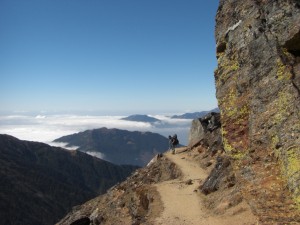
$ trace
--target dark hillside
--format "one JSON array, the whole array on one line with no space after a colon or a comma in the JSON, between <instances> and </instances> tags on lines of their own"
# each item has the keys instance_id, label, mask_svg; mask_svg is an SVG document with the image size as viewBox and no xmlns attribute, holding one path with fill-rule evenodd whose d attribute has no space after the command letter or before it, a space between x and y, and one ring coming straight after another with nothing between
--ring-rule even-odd
<instances>
[{"instance_id":1,"label":"dark hillside","mask_svg":"<svg viewBox=\"0 0 300 225\"><path fill-rule=\"evenodd\" d=\"M133 132L125 130L115 129L99 128L101 129L90 130L62 137L53 141L58 142L64 142L69 144L69 146L79 146L78 150L86 152L90 151L95 152L100 152L104 155L104 159L117 164L124 164L144 166L158 153L161 153L167 150L169 146L169 140L165 137L161 135L155 133L149 132L141 132L135 131Z\"/></svg>"},{"instance_id":2,"label":"dark hillside","mask_svg":"<svg viewBox=\"0 0 300 225\"><path fill-rule=\"evenodd\" d=\"M105 161L90 156L84 153L76 151L69 151L59 148L36 142L22 141L7 135L0 135L0 218L1 224L11 225L26 224L34 225L49 224L53 224L74 206L82 203L98 195L103 193L109 188L129 176L136 167L132 166L117 166Z\"/></svg>"},{"instance_id":3,"label":"dark hillside","mask_svg":"<svg viewBox=\"0 0 300 225\"><path fill-rule=\"evenodd\" d=\"M136 114L137 115L132 115L121 119L124 120L132 121L141 122L146 122L151 123L160 122L160 120L153 117L151 117L146 115L142 115Z\"/></svg>"}]
</instances>

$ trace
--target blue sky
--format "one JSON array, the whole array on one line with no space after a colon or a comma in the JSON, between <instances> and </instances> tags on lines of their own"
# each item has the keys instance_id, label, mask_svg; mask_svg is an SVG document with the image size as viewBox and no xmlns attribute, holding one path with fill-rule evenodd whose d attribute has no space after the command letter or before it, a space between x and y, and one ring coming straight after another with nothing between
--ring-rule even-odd
<instances>
[{"instance_id":1,"label":"blue sky","mask_svg":"<svg viewBox=\"0 0 300 225\"><path fill-rule=\"evenodd\" d=\"M205 2L198 0L25 0L0 0L0 111L98 111L113 113L191 112L211 109L217 106L213 75L216 65L214 30L215 24L215 16L218 4L218 0L212 0Z\"/></svg>"}]
</instances>

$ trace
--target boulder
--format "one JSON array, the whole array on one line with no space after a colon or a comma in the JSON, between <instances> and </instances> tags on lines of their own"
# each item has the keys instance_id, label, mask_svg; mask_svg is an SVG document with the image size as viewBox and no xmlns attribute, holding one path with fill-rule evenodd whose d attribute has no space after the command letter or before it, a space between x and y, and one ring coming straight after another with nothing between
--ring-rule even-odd
<instances>
[{"instance_id":1,"label":"boulder","mask_svg":"<svg viewBox=\"0 0 300 225\"><path fill-rule=\"evenodd\" d=\"M206 179L203 184L200 188L202 193L206 194L205 195L209 194L218 190L221 185L222 182L227 182L228 180L228 178L232 170L230 167L230 161L228 157L218 157L217 160L217 162L214 168L210 174ZM231 181L230 185L224 185L228 187L230 186L234 186L235 183Z\"/></svg>"},{"instance_id":2,"label":"boulder","mask_svg":"<svg viewBox=\"0 0 300 225\"><path fill-rule=\"evenodd\" d=\"M196 119L195 118L192 122L189 135L189 146L192 147L200 144L204 146L214 153L219 150L223 149L221 133L220 113L212 112L211 112L200 118Z\"/></svg>"}]
</instances>

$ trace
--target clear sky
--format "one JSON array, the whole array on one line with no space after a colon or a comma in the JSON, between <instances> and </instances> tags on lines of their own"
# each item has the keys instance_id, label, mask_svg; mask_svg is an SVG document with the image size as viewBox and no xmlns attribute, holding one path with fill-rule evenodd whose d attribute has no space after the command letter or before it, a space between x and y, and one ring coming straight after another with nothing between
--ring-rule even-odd
<instances>
[{"instance_id":1,"label":"clear sky","mask_svg":"<svg viewBox=\"0 0 300 225\"><path fill-rule=\"evenodd\" d=\"M199 0L0 0L0 111L41 111L87 111L91 110L111 112L190 112L211 109L217 106L214 83L214 71L216 65L214 30L218 0L203 1Z\"/></svg>"}]
</instances>

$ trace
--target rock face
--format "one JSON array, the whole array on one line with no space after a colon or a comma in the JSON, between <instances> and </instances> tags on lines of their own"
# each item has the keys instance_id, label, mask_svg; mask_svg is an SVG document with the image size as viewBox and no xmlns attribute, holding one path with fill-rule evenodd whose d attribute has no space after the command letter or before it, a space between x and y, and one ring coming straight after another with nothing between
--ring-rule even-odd
<instances>
[{"instance_id":1,"label":"rock face","mask_svg":"<svg viewBox=\"0 0 300 225\"><path fill-rule=\"evenodd\" d=\"M218 103L221 112L222 134L225 152L234 160L234 165L238 177L248 184L249 190L252 185L253 190L248 192L248 198L254 209L263 217L262 221L268 221L268 213L262 214L263 209L267 205L264 199L269 198L287 205L291 212L296 208L300 208L300 63L300 0L247 0L243 1L231 0L220 0L219 6L216 18L216 27L215 34L217 45L218 68L215 72L215 80ZM284 221L280 213L280 206L276 209L270 205L274 214L273 219L277 222ZM299 214L290 215L291 221L299 220ZM280 191L284 186L288 186L289 192ZM288 202L290 192L294 203ZM253 200L261 197L262 200Z\"/></svg>"}]
</instances>

